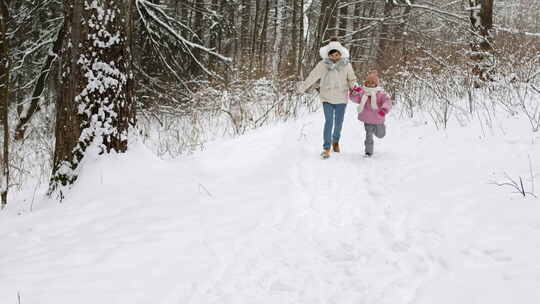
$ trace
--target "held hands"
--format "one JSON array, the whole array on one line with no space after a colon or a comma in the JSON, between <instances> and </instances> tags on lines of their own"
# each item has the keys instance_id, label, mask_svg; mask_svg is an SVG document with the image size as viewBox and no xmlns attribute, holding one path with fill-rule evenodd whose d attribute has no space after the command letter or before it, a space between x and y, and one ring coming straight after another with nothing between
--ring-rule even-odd
<instances>
[{"instance_id":1,"label":"held hands","mask_svg":"<svg viewBox=\"0 0 540 304\"><path fill-rule=\"evenodd\" d=\"M352 95L356 95L364 91L363 90L358 84L355 84L352 89L351 92Z\"/></svg>"}]
</instances>

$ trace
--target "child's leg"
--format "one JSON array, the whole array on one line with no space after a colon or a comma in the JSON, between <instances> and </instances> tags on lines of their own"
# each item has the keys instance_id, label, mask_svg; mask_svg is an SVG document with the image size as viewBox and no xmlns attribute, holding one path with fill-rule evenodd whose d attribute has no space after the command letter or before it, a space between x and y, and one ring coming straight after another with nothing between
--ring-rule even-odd
<instances>
[{"instance_id":1,"label":"child's leg","mask_svg":"<svg viewBox=\"0 0 540 304\"><path fill-rule=\"evenodd\" d=\"M374 132L376 137L378 138L382 138L384 137L386 133L386 129L384 124L377 124L379 125L375 125L375 132Z\"/></svg>"},{"instance_id":2,"label":"child's leg","mask_svg":"<svg viewBox=\"0 0 540 304\"><path fill-rule=\"evenodd\" d=\"M366 132L365 147L365 153L370 155L373 154L374 147L374 143L373 136L376 129L376 126L372 124L364 123L365 128Z\"/></svg>"}]
</instances>

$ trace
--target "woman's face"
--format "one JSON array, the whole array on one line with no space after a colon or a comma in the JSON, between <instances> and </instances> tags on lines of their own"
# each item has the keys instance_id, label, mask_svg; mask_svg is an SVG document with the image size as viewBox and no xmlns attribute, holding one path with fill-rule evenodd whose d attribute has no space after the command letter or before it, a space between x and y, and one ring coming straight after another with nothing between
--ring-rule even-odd
<instances>
[{"instance_id":1,"label":"woman's face","mask_svg":"<svg viewBox=\"0 0 540 304\"><path fill-rule=\"evenodd\" d=\"M341 54L338 50L337 52L335 52L331 54L329 54L329 59L333 61L334 62L336 62L340 60L341 58Z\"/></svg>"}]
</instances>

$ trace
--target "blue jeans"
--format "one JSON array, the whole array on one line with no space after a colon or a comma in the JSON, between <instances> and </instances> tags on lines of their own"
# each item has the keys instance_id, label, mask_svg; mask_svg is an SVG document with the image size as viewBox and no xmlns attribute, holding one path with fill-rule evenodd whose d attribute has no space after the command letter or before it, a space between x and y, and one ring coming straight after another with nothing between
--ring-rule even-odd
<instances>
[{"instance_id":1,"label":"blue jeans","mask_svg":"<svg viewBox=\"0 0 540 304\"><path fill-rule=\"evenodd\" d=\"M323 145L323 149L329 149L332 142L339 142L340 137L343 123L346 106L346 104L332 104L327 102L323 102L323 108L325 119L324 130L323 134L324 140Z\"/></svg>"}]
</instances>

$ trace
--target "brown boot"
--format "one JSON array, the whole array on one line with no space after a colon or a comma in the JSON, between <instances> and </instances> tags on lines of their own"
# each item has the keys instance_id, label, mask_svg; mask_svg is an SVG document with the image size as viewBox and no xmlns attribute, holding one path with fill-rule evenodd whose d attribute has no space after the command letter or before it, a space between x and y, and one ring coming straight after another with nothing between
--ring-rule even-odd
<instances>
[{"instance_id":1,"label":"brown boot","mask_svg":"<svg viewBox=\"0 0 540 304\"><path fill-rule=\"evenodd\" d=\"M329 148L327 149L323 149L323 150L320 155L322 159L326 159L330 157L330 150Z\"/></svg>"},{"instance_id":2,"label":"brown boot","mask_svg":"<svg viewBox=\"0 0 540 304\"><path fill-rule=\"evenodd\" d=\"M338 142L334 142L332 145L333 149L333 151L339 153L340 151L339 143Z\"/></svg>"}]
</instances>

